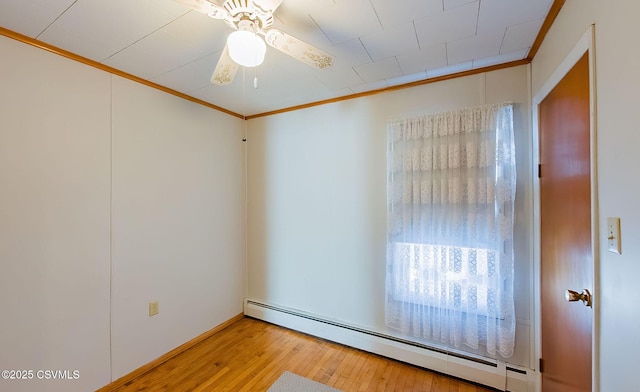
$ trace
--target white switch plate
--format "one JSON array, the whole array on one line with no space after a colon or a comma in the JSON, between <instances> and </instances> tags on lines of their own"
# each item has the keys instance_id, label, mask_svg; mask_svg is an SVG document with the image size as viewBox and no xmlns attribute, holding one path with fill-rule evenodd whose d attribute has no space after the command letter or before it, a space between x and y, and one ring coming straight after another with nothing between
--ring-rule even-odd
<instances>
[{"instance_id":1,"label":"white switch plate","mask_svg":"<svg viewBox=\"0 0 640 392\"><path fill-rule=\"evenodd\" d=\"M607 220L607 242L608 250L614 253L621 254L620 224L620 218L614 217L608 217Z\"/></svg>"}]
</instances>

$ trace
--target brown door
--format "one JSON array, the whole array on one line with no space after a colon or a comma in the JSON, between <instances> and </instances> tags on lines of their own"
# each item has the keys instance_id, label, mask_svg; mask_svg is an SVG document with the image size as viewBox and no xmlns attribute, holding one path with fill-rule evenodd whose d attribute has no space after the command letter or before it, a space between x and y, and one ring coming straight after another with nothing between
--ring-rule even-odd
<instances>
[{"instance_id":1,"label":"brown door","mask_svg":"<svg viewBox=\"0 0 640 392\"><path fill-rule=\"evenodd\" d=\"M587 53L582 58L541 103L539 107L541 176L540 180L541 258L541 313L542 391L547 392L591 391L593 310L580 302L567 302L565 295L567 288L581 293L584 288L593 293L593 263L591 229L591 188L589 63Z\"/></svg>"}]
</instances>

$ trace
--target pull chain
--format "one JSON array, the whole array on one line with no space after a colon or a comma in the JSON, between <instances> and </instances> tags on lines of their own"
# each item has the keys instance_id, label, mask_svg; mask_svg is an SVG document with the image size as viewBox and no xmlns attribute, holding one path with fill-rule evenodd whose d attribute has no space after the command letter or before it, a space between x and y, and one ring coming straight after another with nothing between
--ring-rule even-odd
<instances>
[{"instance_id":1,"label":"pull chain","mask_svg":"<svg viewBox=\"0 0 640 392\"><path fill-rule=\"evenodd\" d=\"M255 67L254 72L254 79L253 83L254 89L258 89L258 82L257 67Z\"/></svg>"}]
</instances>

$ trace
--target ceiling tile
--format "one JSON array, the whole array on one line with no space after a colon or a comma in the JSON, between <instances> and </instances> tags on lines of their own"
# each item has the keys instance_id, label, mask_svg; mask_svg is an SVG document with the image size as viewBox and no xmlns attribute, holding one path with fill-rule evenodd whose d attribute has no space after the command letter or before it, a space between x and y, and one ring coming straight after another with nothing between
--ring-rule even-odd
<instances>
[{"instance_id":1,"label":"ceiling tile","mask_svg":"<svg viewBox=\"0 0 640 392\"><path fill-rule=\"evenodd\" d=\"M258 103L262 103L260 107L263 108L270 107L269 111L277 108L288 107L305 103L306 99L316 99L304 97L315 97L319 95L328 93L328 89L319 81L315 78L296 78L296 83L291 83L290 75L286 73L273 73L267 76L259 77L259 89L247 88L245 99L253 104ZM252 113L256 107L248 106L246 113Z\"/></svg>"},{"instance_id":2,"label":"ceiling tile","mask_svg":"<svg viewBox=\"0 0 640 392\"><path fill-rule=\"evenodd\" d=\"M106 34L100 38L92 37L90 32L86 38L76 31L78 28L70 28L65 24L57 22L47 29L40 37L42 41L58 47L62 47L71 52L90 59L100 62L110 55L123 48L123 46L118 44L114 44ZM89 30L90 26L86 26L85 29Z\"/></svg>"},{"instance_id":3,"label":"ceiling tile","mask_svg":"<svg viewBox=\"0 0 640 392\"><path fill-rule=\"evenodd\" d=\"M45 42L58 46L85 57L99 61L103 60L164 26L190 9L174 1L146 0L111 0L109 1L78 1L39 37Z\"/></svg>"},{"instance_id":4,"label":"ceiling tile","mask_svg":"<svg viewBox=\"0 0 640 392\"><path fill-rule=\"evenodd\" d=\"M240 78L236 78L232 84L223 86L210 84L209 86L193 91L188 94L196 98L204 101L211 102L231 111L242 114L247 112L248 99L244 98L242 86Z\"/></svg>"},{"instance_id":5,"label":"ceiling tile","mask_svg":"<svg viewBox=\"0 0 640 392\"><path fill-rule=\"evenodd\" d=\"M397 60L402 70L406 74L410 74L431 69L440 68L447 65L446 44L439 44L437 45L431 46L406 55L397 56Z\"/></svg>"},{"instance_id":6,"label":"ceiling tile","mask_svg":"<svg viewBox=\"0 0 640 392\"><path fill-rule=\"evenodd\" d=\"M371 58L375 61L393 56L401 55L413 52L419 49L416 35L413 23L409 22L379 31L375 33L361 37L360 39Z\"/></svg>"},{"instance_id":7,"label":"ceiling tile","mask_svg":"<svg viewBox=\"0 0 640 392\"><path fill-rule=\"evenodd\" d=\"M104 62L106 64L144 78L152 78L193 61L197 58L198 51L186 44L181 40L163 30L160 30L147 37L139 41L114 55Z\"/></svg>"},{"instance_id":8,"label":"ceiling tile","mask_svg":"<svg viewBox=\"0 0 640 392\"><path fill-rule=\"evenodd\" d=\"M265 99L280 100L307 95L315 91L327 91L327 89L321 82L314 78L305 79L300 82L293 83L288 79L286 74L280 74L278 75L270 75L274 77L267 81L263 78L259 81L259 85L258 89L253 89L250 93L255 94L258 99Z\"/></svg>"},{"instance_id":9,"label":"ceiling tile","mask_svg":"<svg viewBox=\"0 0 640 392\"><path fill-rule=\"evenodd\" d=\"M286 23L282 23L277 27L274 23L274 27L294 37L320 49L325 49L331 45L331 42L309 16L302 16L299 18L292 18Z\"/></svg>"},{"instance_id":10,"label":"ceiling tile","mask_svg":"<svg viewBox=\"0 0 640 392\"><path fill-rule=\"evenodd\" d=\"M359 39L353 39L328 48L325 50L336 58L332 68L350 68L357 65L371 62L372 59L364 47Z\"/></svg>"},{"instance_id":11,"label":"ceiling tile","mask_svg":"<svg viewBox=\"0 0 640 392\"><path fill-rule=\"evenodd\" d=\"M478 1L479 0L443 0L444 11L445 10L447 10Z\"/></svg>"},{"instance_id":12,"label":"ceiling tile","mask_svg":"<svg viewBox=\"0 0 640 392\"><path fill-rule=\"evenodd\" d=\"M427 73L423 71L424 72L420 72L412 74L404 75L386 80L390 87L391 86L405 84L423 80L427 79Z\"/></svg>"},{"instance_id":13,"label":"ceiling tile","mask_svg":"<svg viewBox=\"0 0 640 392\"><path fill-rule=\"evenodd\" d=\"M539 19L530 22L509 26L506 31L500 52L503 53L507 53L522 49L531 47L544 21L544 19Z\"/></svg>"},{"instance_id":14,"label":"ceiling tile","mask_svg":"<svg viewBox=\"0 0 640 392\"><path fill-rule=\"evenodd\" d=\"M287 54L269 46L267 46L267 51L264 62L262 65L256 68L260 74L261 70L264 74L268 69L269 73L282 74L288 74L291 76L301 76L305 75L312 76L317 69L292 57Z\"/></svg>"},{"instance_id":15,"label":"ceiling tile","mask_svg":"<svg viewBox=\"0 0 640 392\"><path fill-rule=\"evenodd\" d=\"M386 80L382 80L382 81L375 82L361 85L357 86L351 87L351 91L356 94L359 93L371 91L386 88L390 86Z\"/></svg>"},{"instance_id":16,"label":"ceiling tile","mask_svg":"<svg viewBox=\"0 0 640 392\"><path fill-rule=\"evenodd\" d=\"M457 64L477 59L496 56L500 53L500 49L504 35L504 30L502 31L494 31L479 35L447 43L447 58L448 64Z\"/></svg>"},{"instance_id":17,"label":"ceiling tile","mask_svg":"<svg viewBox=\"0 0 640 392\"><path fill-rule=\"evenodd\" d=\"M462 72L468 71L473 69L473 64L472 60L467 62L453 65L427 71L427 77L432 78Z\"/></svg>"},{"instance_id":18,"label":"ceiling tile","mask_svg":"<svg viewBox=\"0 0 640 392\"><path fill-rule=\"evenodd\" d=\"M324 49L331 45L331 41L327 37L321 30L310 16L311 12L335 5L333 0L318 0L296 1L285 0L277 10L274 15L281 23L280 27L275 25L273 26L301 40L319 48Z\"/></svg>"},{"instance_id":19,"label":"ceiling tile","mask_svg":"<svg viewBox=\"0 0 640 392\"><path fill-rule=\"evenodd\" d=\"M368 0L354 0L343 2L330 7L323 8L311 13L311 17L323 32L333 44L337 44L365 35L381 30L381 26L377 16L371 4Z\"/></svg>"},{"instance_id":20,"label":"ceiling tile","mask_svg":"<svg viewBox=\"0 0 640 392\"><path fill-rule=\"evenodd\" d=\"M507 26L519 24L540 19L544 19L553 1L553 0L489 0L482 0L480 7L478 22L478 34L482 33L502 27L506 28Z\"/></svg>"},{"instance_id":21,"label":"ceiling tile","mask_svg":"<svg viewBox=\"0 0 640 392\"><path fill-rule=\"evenodd\" d=\"M351 68L341 69L334 70L330 69L317 72L316 78L330 90L338 90L350 87L363 84L364 82L360 76Z\"/></svg>"},{"instance_id":22,"label":"ceiling tile","mask_svg":"<svg viewBox=\"0 0 640 392\"><path fill-rule=\"evenodd\" d=\"M32 38L37 38L39 34L71 5L75 0L34 0L30 1L22 0L2 0L0 3L0 26L4 27Z\"/></svg>"},{"instance_id":23,"label":"ceiling tile","mask_svg":"<svg viewBox=\"0 0 640 392\"><path fill-rule=\"evenodd\" d=\"M475 2L449 10L435 16L431 16L418 19L414 21L420 47L426 47L476 35L478 12L478 2Z\"/></svg>"},{"instance_id":24,"label":"ceiling tile","mask_svg":"<svg viewBox=\"0 0 640 392\"><path fill-rule=\"evenodd\" d=\"M210 80L216 65L222 52L220 51L206 56L165 73L159 75L150 81L163 85L181 92L187 93L211 85Z\"/></svg>"},{"instance_id":25,"label":"ceiling tile","mask_svg":"<svg viewBox=\"0 0 640 392\"><path fill-rule=\"evenodd\" d=\"M384 28L406 23L426 16L439 13L443 11L442 0L404 0L400 1L376 0L370 0L383 27Z\"/></svg>"},{"instance_id":26,"label":"ceiling tile","mask_svg":"<svg viewBox=\"0 0 640 392\"><path fill-rule=\"evenodd\" d=\"M193 48L195 53L200 57L205 56L217 51L221 51L224 47L228 36L233 30L222 21L213 19L207 16L197 12L190 12L166 25L162 30L177 38L176 39Z\"/></svg>"},{"instance_id":27,"label":"ceiling tile","mask_svg":"<svg viewBox=\"0 0 640 392\"><path fill-rule=\"evenodd\" d=\"M303 95L307 95L314 91L326 91L326 88L313 78L301 83L291 83L286 79L288 74L262 73L258 72L258 89L253 88L254 69L240 67L236 76L232 83L224 86L212 85L193 91L189 94L195 97L215 104L240 114L249 115L279 109L284 107L291 106L291 99L298 99ZM288 87L294 87L295 93L288 94Z\"/></svg>"},{"instance_id":28,"label":"ceiling tile","mask_svg":"<svg viewBox=\"0 0 640 392\"><path fill-rule=\"evenodd\" d=\"M521 60L525 58L528 52L528 48L516 51L498 55L473 61L473 69L486 67L498 64L507 63L513 61Z\"/></svg>"},{"instance_id":29,"label":"ceiling tile","mask_svg":"<svg viewBox=\"0 0 640 392\"><path fill-rule=\"evenodd\" d=\"M402 75L402 71L395 57L385 59L370 63L364 64L354 67L355 70L358 74L365 82L370 83L377 81L396 77Z\"/></svg>"},{"instance_id":30,"label":"ceiling tile","mask_svg":"<svg viewBox=\"0 0 640 392\"><path fill-rule=\"evenodd\" d=\"M308 0L300 1L284 0L275 13L277 17L282 19L285 24L290 22L293 19L300 19L303 17L308 17L311 13L325 8L334 6L335 2L332 0Z\"/></svg>"}]
</instances>

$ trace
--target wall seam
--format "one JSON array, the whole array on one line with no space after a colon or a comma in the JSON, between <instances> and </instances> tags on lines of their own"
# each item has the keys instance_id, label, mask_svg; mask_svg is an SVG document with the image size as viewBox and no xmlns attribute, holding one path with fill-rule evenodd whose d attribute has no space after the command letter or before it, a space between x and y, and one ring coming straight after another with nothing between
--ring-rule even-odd
<instances>
[{"instance_id":1,"label":"wall seam","mask_svg":"<svg viewBox=\"0 0 640 392\"><path fill-rule=\"evenodd\" d=\"M113 267L113 75L110 75L109 80L109 123L110 143L109 148L110 160L109 158L110 168L109 178L110 182L109 199L109 262L110 266L109 287L109 374L110 382L113 382L113 274L114 265Z\"/></svg>"}]
</instances>

